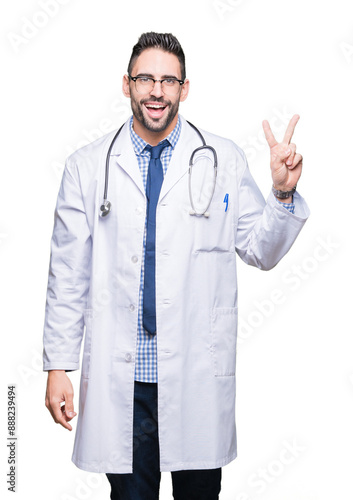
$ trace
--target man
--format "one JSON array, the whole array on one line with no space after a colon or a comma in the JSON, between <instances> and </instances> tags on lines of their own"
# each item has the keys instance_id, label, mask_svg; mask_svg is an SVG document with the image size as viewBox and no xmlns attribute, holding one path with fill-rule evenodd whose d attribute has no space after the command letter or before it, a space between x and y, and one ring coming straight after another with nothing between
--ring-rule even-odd
<instances>
[{"instance_id":1,"label":"man","mask_svg":"<svg viewBox=\"0 0 353 500\"><path fill-rule=\"evenodd\" d=\"M266 120L263 125L270 149L273 190L265 201L250 174L243 151L231 141L202 131L208 149L197 150L202 144L201 135L178 113L179 103L187 98L190 82L186 79L184 53L177 39L170 34L145 33L133 49L127 74L123 79L123 94L131 100L133 116L126 122L111 148L114 132L77 151L67 159L57 202L51 252L44 333L44 370L48 372L46 404L56 422L72 431L70 420L75 416L72 385L66 372L79 369L80 348L85 327L78 419L72 460L80 469L106 473L112 489L111 499L158 500L161 471L171 471L174 499L217 500L221 486L221 467L236 458L235 399L235 380L237 301L236 253L248 264L264 269L271 269L290 248L309 215L307 204L295 190L302 168L302 157L291 140L299 115L292 117L282 143L277 143ZM109 203L102 204L105 181L105 158L109 150ZM214 164L217 159L217 176L214 188ZM191 156L193 165L191 178L188 174Z\"/></svg>"}]
</instances>

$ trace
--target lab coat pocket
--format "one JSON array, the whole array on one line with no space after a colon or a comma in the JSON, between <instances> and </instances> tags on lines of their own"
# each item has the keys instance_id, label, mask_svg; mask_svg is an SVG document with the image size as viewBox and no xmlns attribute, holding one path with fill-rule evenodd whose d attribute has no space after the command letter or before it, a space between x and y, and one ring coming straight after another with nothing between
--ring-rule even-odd
<instances>
[{"instance_id":1,"label":"lab coat pocket","mask_svg":"<svg viewBox=\"0 0 353 500\"><path fill-rule=\"evenodd\" d=\"M225 206L218 199L218 202L212 203L209 210L209 218L194 216L192 221L194 224L194 229L195 249L196 253L207 252L220 252L233 253L235 245L234 238L234 231L231 219L231 214L225 211Z\"/></svg>"},{"instance_id":2,"label":"lab coat pocket","mask_svg":"<svg viewBox=\"0 0 353 500\"><path fill-rule=\"evenodd\" d=\"M211 312L211 328L212 344L211 351L213 356L214 368L214 372L215 376L235 376L236 351L237 329L237 321L238 307L214 307Z\"/></svg>"},{"instance_id":3,"label":"lab coat pocket","mask_svg":"<svg viewBox=\"0 0 353 500\"><path fill-rule=\"evenodd\" d=\"M92 334L92 309L85 309L84 312L85 334L84 345L82 360L82 378L89 378L91 350Z\"/></svg>"}]
</instances>

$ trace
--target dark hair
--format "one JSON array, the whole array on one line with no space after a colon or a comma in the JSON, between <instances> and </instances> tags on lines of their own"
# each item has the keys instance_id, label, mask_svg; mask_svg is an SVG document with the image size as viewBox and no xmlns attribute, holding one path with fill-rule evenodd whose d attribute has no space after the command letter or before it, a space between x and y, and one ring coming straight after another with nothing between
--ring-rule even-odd
<instances>
[{"instance_id":1,"label":"dark hair","mask_svg":"<svg viewBox=\"0 0 353 500\"><path fill-rule=\"evenodd\" d=\"M134 64L139 55L145 50L151 48L158 48L170 53L174 54L177 56L180 63L181 71L181 79L185 80L186 76L185 63L185 56L182 48L177 38L170 33L162 33L148 32L141 35L137 43L133 48L128 67L128 74L131 75L131 71Z\"/></svg>"}]
</instances>

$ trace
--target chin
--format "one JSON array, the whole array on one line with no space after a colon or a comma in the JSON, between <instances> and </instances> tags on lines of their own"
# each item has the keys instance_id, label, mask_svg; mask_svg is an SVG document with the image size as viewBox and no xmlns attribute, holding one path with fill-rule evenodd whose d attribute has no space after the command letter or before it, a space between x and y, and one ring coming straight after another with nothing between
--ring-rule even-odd
<instances>
[{"instance_id":1,"label":"chin","mask_svg":"<svg viewBox=\"0 0 353 500\"><path fill-rule=\"evenodd\" d=\"M146 121L144 125L149 131L154 132L162 132L166 130L168 125L168 123L167 122L163 124L161 123L146 123Z\"/></svg>"},{"instance_id":2,"label":"chin","mask_svg":"<svg viewBox=\"0 0 353 500\"><path fill-rule=\"evenodd\" d=\"M154 120L149 117L148 118L144 117L142 124L146 129L152 132L162 132L167 129L172 120L169 120L169 117L166 117L162 122L158 119Z\"/></svg>"}]
</instances>

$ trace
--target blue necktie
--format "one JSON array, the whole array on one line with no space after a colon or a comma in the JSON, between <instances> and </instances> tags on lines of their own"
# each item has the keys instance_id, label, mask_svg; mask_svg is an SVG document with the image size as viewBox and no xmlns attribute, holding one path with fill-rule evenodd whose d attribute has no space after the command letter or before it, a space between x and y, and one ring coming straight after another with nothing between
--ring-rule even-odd
<instances>
[{"instance_id":1,"label":"blue necktie","mask_svg":"<svg viewBox=\"0 0 353 500\"><path fill-rule=\"evenodd\" d=\"M156 311L155 288L155 245L156 223L156 208L163 180L163 169L160 157L163 149L169 145L169 141L165 140L156 146L147 145L145 149L151 152L151 156L148 169L146 190L147 204L147 227L144 272L143 310L143 327L152 335L156 334Z\"/></svg>"}]
</instances>

